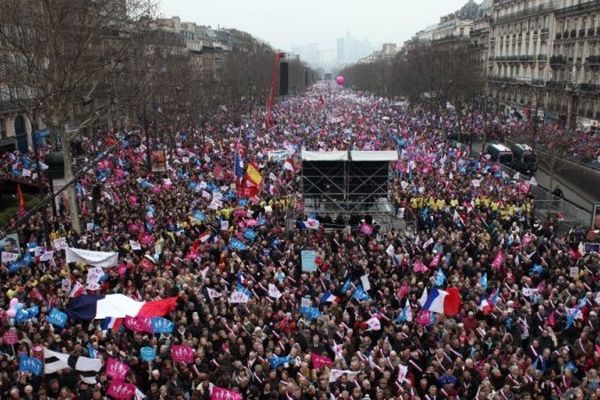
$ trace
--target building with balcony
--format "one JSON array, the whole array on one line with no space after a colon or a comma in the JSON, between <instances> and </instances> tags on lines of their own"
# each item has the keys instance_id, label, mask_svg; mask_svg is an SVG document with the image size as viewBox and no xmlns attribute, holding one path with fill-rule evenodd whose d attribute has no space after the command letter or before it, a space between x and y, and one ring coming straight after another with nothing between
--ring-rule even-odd
<instances>
[{"instance_id":1,"label":"building with balcony","mask_svg":"<svg viewBox=\"0 0 600 400\"><path fill-rule=\"evenodd\" d=\"M553 55L550 60L550 72L548 84L548 102L546 108L566 118L567 123L571 128L577 124L583 126L592 124L594 120L600 120L600 0L559 0L555 2L554 17L554 28Z\"/></svg>"},{"instance_id":2,"label":"building with balcony","mask_svg":"<svg viewBox=\"0 0 600 400\"><path fill-rule=\"evenodd\" d=\"M600 53L600 0L494 0L492 17L490 24L488 83L490 94L498 100L503 107L520 111L524 108L533 107L545 110L545 119L562 121L570 128L591 123L595 119L600 119L600 81L598 57Z\"/></svg>"},{"instance_id":3,"label":"building with balcony","mask_svg":"<svg viewBox=\"0 0 600 400\"><path fill-rule=\"evenodd\" d=\"M554 22L553 18L554 0L494 0L490 22L489 47L489 59L487 77L489 94L497 101L501 108L512 109L520 112L529 107L542 107L546 102L546 94L545 85L549 78L551 72L549 61L552 55L553 33Z\"/></svg>"}]
</instances>

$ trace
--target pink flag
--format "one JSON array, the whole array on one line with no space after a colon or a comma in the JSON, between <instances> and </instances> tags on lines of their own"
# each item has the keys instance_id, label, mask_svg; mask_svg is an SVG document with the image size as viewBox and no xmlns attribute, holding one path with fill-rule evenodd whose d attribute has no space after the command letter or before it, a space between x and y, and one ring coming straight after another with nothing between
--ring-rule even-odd
<instances>
[{"instance_id":1,"label":"pink flag","mask_svg":"<svg viewBox=\"0 0 600 400\"><path fill-rule=\"evenodd\" d=\"M194 361L194 350L190 346L184 345L171 345L171 353L173 361L179 362L190 363Z\"/></svg>"},{"instance_id":2,"label":"pink flag","mask_svg":"<svg viewBox=\"0 0 600 400\"><path fill-rule=\"evenodd\" d=\"M151 321L151 317L125 317L124 322L125 327L135 332L153 333L152 325Z\"/></svg>"},{"instance_id":3,"label":"pink flag","mask_svg":"<svg viewBox=\"0 0 600 400\"><path fill-rule=\"evenodd\" d=\"M135 394L136 390L136 386L128 383L116 381L112 381L108 388L107 395L111 397L116 400L128 400L132 399Z\"/></svg>"},{"instance_id":4,"label":"pink flag","mask_svg":"<svg viewBox=\"0 0 600 400\"><path fill-rule=\"evenodd\" d=\"M440 252L436 254L436 255L429 265L430 268L437 268L439 264L441 257L441 252Z\"/></svg>"},{"instance_id":5,"label":"pink flag","mask_svg":"<svg viewBox=\"0 0 600 400\"><path fill-rule=\"evenodd\" d=\"M370 225L366 223L362 223L361 226L361 232L364 234L369 236L372 235L373 231L373 227Z\"/></svg>"},{"instance_id":6,"label":"pink flag","mask_svg":"<svg viewBox=\"0 0 600 400\"><path fill-rule=\"evenodd\" d=\"M112 357L107 360L106 366L106 375L116 380L120 381L124 381L124 380L130 369L128 365Z\"/></svg>"},{"instance_id":7,"label":"pink flag","mask_svg":"<svg viewBox=\"0 0 600 400\"><path fill-rule=\"evenodd\" d=\"M239 393L232 390L225 389L214 385L210 399L211 400L242 400L242 395Z\"/></svg>"},{"instance_id":8,"label":"pink flag","mask_svg":"<svg viewBox=\"0 0 600 400\"><path fill-rule=\"evenodd\" d=\"M320 355L316 353L312 352L314 353L311 353L311 361L313 365L314 368L319 369L320 369L326 366L329 367L333 366L333 362L332 361L329 357Z\"/></svg>"},{"instance_id":9,"label":"pink flag","mask_svg":"<svg viewBox=\"0 0 600 400\"><path fill-rule=\"evenodd\" d=\"M431 315L430 311L426 310L421 310L417 315L415 322L422 325L426 326L430 324L431 319Z\"/></svg>"},{"instance_id":10,"label":"pink flag","mask_svg":"<svg viewBox=\"0 0 600 400\"><path fill-rule=\"evenodd\" d=\"M504 261L504 254L502 250L499 250L494 259L492 263L492 267L497 270L501 268L502 264Z\"/></svg>"},{"instance_id":11,"label":"pink flag","mask_svg":"<svg viewBox=\"0 0 600 400\"><path fill-rule=\"evenodd\" d=\"M418 260L414 263L413 268L413 272L427 272L429 269L425 266L421 260Z\"/></svg>"},{"instance_id":12,"label":"pink flag","mask_svg":"<svg viewBox=\"0 0 600 400\"><path fill-rule=\"evenodd\" d=\"M399 291L399 299L402 299L407 296L410 292L410 288L408 284L408 282L404 282L401 287Z\"/></svg>"}]
</instances>

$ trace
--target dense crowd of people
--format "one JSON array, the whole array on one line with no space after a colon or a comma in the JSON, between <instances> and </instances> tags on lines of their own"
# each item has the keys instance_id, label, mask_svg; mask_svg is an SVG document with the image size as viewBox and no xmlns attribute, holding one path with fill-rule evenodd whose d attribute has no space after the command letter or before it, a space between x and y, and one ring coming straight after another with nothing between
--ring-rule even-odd
<instances>
[{"instance_id":1,"label":"dense crowd of people","mask_svg":"<svg viewBox=\"0 0 600 400\"><path fill-rule=\"evenodd\" d=\"M584 243L597 242L598 232L584 230L559 231L556 219L536 220L529 181L507 175L486 157L476 159L447 140L450 118L430 109L398 107L380 99L322 84L302 95L284 99L274 109L274 126L265 126L263 111L255 110L237 125L217 116L203 130L183 129L174 141L151 135L151 149L166 149L167 172L147 172L145 140L137 148L127 141L82 178L76 187L83 230L78 234L69 221L66 201L61 206L49 232L38 213L19 228L20 259L3 258L0 273L0 394L1 399L324 399L600 399L599 255ZM392 164L391 191L396 219L412 219L405 229L384 230L377 219L366 215L359 225L327 230L316 215L304 215L300 190L301 150L398 150L399 160ZM154 302L176 297L176 304L156 315L174 323L169 333L145 328L140 317L87 319L78 310L82 302L118 294L139 302ZM117 264L98 268L84 262L67 262L67 248L118 253ZM82 149L101 148L124 137L125 131L98 135L98 143L85 142ZM102 368L84 379L82 372L89 359L102 360ZM48 364L61 358L56 353L69 355L65 367L49 373ZM117 362L125 366L117 376L106 365ZM69 317L64 323L53 316L55 309ZM291 213L297 221L293 230L285 223ZM193 349L189 357L181 357L180 346ZM33 358L45 364L36 372ZM136 390L116 390L119 383ZM304 260L308 249L314 258Z\"/></svg>"}]
</instances>

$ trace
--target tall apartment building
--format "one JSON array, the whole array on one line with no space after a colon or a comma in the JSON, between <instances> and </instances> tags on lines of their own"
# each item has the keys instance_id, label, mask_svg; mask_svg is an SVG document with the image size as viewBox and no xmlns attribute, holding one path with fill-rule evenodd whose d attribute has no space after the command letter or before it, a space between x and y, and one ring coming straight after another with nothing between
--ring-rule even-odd
<instances>
[{"instance_id":1,"label":"tall apartment building","mask_svg":"<svg viewBox=\"0 0 600 400\"><path fill-rule=\"evenodd\" d=\"M600 15L600 0L494 0L492 17L490 21L488 92L503 107L522 111L527 108L536 108L540 116L547 119L564 121L571 129L578 123L582 125L590 124L596 119L600 119L600 77L599 72L600 34L598 30Z\"/></svg>"},{"instance_id":2,"label":"tall apartment building","mask_svg":"<svg viewBox=\"0 0 600 400\"><path fill-rule=\"evenodd\" d=\"M513 110L523 113L527 109L537 109L539 116L549 120L564 121L570 128L593 125L600 128L600 0L485 0L479 5L471 0L457 12L441 18L439 22L416 33L413 39L405 43L405 48L418 41L425 41L443 45L467 36L480 52L481 67L487 79L482 94L490 107L496 106L500 110Z\"/></svg>"},{"instance_id":3,"label":"tall apartment building","mask_svg":"<svg viewBox=\"0 0 600 400\"><path fill-rule=\"evenodd\" d=\"M585 126L594 125L600 128L600 1L596 0L579 1L567 0L560 0L555 3L554 16L554 39L552 47L553 54L550 60L550 75L547 83L548 91L548 103L546 107L559 115L564 116L570 125L574 126L576 121L581 125Z\"/></svg>"}]
</instances>

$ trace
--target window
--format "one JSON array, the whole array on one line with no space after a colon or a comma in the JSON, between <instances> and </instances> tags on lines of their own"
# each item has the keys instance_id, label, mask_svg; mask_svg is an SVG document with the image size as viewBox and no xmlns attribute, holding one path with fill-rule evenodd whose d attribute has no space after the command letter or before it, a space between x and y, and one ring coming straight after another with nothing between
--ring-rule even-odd
<instances>
[{"instance_id":1,"label":"window","mask_svg":"<svg viewBox=\"0 0 600 400\"><path fill-rule=\"evenodd\" d=\"M5 125L5 121L2 119L0 119L0 138L5 138L7 137L7 133Z\"/></svg>"}]
</instances>

